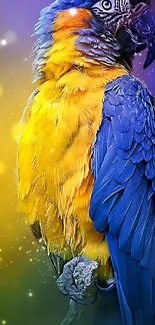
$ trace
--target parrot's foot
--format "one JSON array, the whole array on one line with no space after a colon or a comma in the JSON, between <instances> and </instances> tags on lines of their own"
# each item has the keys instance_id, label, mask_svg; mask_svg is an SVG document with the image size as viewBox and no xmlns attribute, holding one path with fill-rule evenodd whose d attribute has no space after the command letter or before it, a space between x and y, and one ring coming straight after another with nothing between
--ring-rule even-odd
<instances>
[{"instance_id":1,"label":"parrot's foot","mask_svg":"<svg viewBox=\"0 0 155 325\"><path fill-rule=\"evenodd\" d=\"M80 308L82 308L84 307L80 305L75 302L74 300L70 299L69 305L70 305L68 313L64 320L62 321L61 325L70 325L74 319L80 318L81 315L83 310Z\"/></svg>"},{"instance_id":2,"label":"parrot's foot","mask_svg":"<svg viewBox=\"0 0 155 325\"><path fill-rule=\"evenodd\" d=\"M95 261L92 262L87 259L83 257L76 257L64 265L63 273L58 277L57 284L59 289L63 294L67 295L73 300L78 303L83 305L87 305L91 304L95 302L97 298L97 275L98 263Z\"/></svg>"}]
</instances>

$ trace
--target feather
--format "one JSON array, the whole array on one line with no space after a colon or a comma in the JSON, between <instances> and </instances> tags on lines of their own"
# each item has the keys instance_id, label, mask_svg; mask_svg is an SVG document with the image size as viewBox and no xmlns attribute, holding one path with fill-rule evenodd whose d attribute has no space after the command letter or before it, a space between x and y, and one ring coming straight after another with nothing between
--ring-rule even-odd
<instances>
[{"instance_id":1,"label":"feather","mask_svg":"<svg viewBox=\"0 0 155 325\"><path fill-rule=\"evenodd\" d=\"M61 11L57 3L50 6L42 12L39 24L36 29L36 33L40 35L35 49L37 57L34 68L38 76L42 77L42 81L39 85L37 94L32 100L28 119L20 138L18 159L19 167L19 196L20 208L25 214L30 225L38 223L41 230L41 235L50 255L57 253L65 262L78 254L83 254L91 259L99 260L102 266L102 277L112 277L112 271L109 259L109 251L103 234L97 232L89 218L90 199L94 184L94 178L92 174L92 165L98 175L101 165L97 164L102 161L108 149L107 166L105 166L105 182L109 189L113 187L108 181L107 175L110 179L112 172L107 173L109 163L113 163L115 170L116 148L111 147L112 140L111 124L107 117L105 121L106 133L106 142L102 136L99 142L102 150L97 151L95 141L97 132L101 126L102 114L102 102L104 89L107 83L117 77L127 73L123 67L104 68L93 59L90 63L75 47L78 26L87 31L89 36L88 19L91 15L89 10L78 8L78 18L71 18L68 10ZM110 212L117 199L117 194L115 190L114 199L111 199L111 203L107 202L106 210ZM95 201L98 195L102 203L102 188L99 188ZM91 161L97 153L97 161ZM99 31L94 31L95 35ZM56 263L53 257L54 265Z\"/></svg>"},{"instance_id":2,"label":"feather","mask_svg":"<svg viewBox=\"0 0 155 325\"><path fill-rule=\"evenodd\" d=\"M94 222L95 227L99 231L105 231L106 236L109 247L115 275L118 295L124 324L135 325L146 325L149 321L149 325L154 325L155 313L155 261L154 257L155 253L155 146L154 135L155 125L153 100L150 99L150 95L142 84L137 80L130 76L123 76L108 84L105 91L105 98L103 104L104 114L104 118L108 118L108 129L112 131L110 146L105 144L104 157L100 156L95 166L96 170L99 163L100 168L99 172L95 174L95 181L90 204L90 216ZM98 142L98 137L104 137L105 128L103 121L96 138L96 152L100 150L100 142ZM93 157L95 161L95 154Z\"/></svg>"}]
</instances>

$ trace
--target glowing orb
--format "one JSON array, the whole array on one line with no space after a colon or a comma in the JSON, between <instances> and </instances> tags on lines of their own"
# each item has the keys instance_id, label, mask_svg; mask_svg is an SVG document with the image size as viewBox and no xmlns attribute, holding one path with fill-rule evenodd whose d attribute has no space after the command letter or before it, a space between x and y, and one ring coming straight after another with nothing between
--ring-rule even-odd
<instances>
[{"instance_id":1,"label":"glowing orb","mask_svg":"<svg viewBox=\"0 0 155 325\"><path fill-rule=\"evenodd\" d=\"M8 45L7 44L7 43L6 39L2 39L1 41L1 45L4 46Z\"/></svg>"},{"instance_id":2,"label":"glowing orb","mask_svg":"<svg viewBox=\"0 0 155 325\"><path fill-rule=\"evenodd\" d=\"M71 16L75 16L78 12L76 8L71 8L69 11L69 12Z\"/></svg>"}]
</instances>

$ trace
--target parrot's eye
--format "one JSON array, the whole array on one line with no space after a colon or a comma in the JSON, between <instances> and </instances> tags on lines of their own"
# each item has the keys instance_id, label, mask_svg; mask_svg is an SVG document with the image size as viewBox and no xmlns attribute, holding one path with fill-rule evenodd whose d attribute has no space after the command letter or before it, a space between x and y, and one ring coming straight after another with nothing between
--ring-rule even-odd
<instances>
[{"instance_id":1,"label":"parrot's eye","mask_svg":"<svg viewBox=\"0 0 155 325\"><path fill-rule=\"evenodd\" d=\"M103 0L102 2L102 6L104 10L108 10L112 9L112 4L110 0Z\"/></svg>"}]
</instances>

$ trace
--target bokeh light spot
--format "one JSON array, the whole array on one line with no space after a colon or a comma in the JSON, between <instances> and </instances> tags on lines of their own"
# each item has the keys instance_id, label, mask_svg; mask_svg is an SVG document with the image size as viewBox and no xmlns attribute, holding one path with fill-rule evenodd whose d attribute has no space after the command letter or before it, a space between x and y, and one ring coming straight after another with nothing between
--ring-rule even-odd
<instances>
[{"instance_id":1,"label":"bokeh light spot","mask_svg":"<svg viewBox=\"0 0 155 325\"><path fill-rule=\"evenodd\" d=\"M28 294L29 297L33 297L33 293L30 291Z\"/></svg>"},{"instance_id":2,"label":"bokeh light spot","mask_svg":"<svg viewBox=\"0 0 155 325\"><path fill-rule=\"evenodd\" d=\"M17 34L13 31L9 31L5 33L6 34L2 36L4 37L0 39L0 45L3 47L7 46L5 45L10 45L16 43L17 39Z\"/></svg>"},{"instance_id":3,"label":"bokeh light spot","mask_svg":"<svg viewBox=\"0 0 155 325\"><path fill-rule=\"evenodd\" d=\"M75 16L78 12L79 11L75 8L71 8L70 10L69 8L69 12L71 16Z\"/></svg>"},{"instance_id":4,"label":"bokeh light spot","mask_svg":"<svg viewBox=\"0 0 155 325\"><path fill-rule=\"evenodd\" d=\"M2 46L6 46L7 44L7 43L6 39L2 39L0 43L1 43Z\"/></svg>"}]
</instances>

